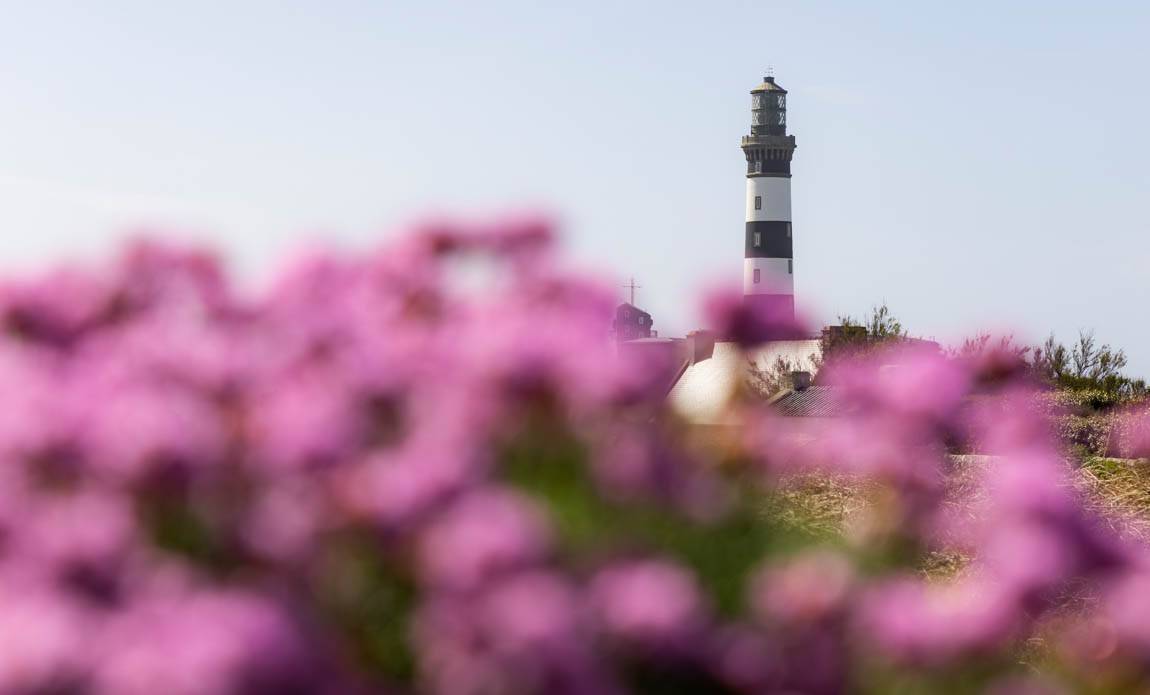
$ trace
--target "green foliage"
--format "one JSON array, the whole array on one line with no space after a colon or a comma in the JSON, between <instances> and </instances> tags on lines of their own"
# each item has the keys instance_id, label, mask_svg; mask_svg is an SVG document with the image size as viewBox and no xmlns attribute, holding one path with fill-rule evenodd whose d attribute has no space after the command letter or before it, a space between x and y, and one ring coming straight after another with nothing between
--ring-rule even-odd
<instances>
[{"instance_id":1,"label":"green foliage","mask_svg":"<svg viewBox=\"0 0 1150 695\"><path fill-rule=\"evenodd\" d=\"M1078 415L1072 414L1058 417L1055 423L1060 440L1077 452L1080 458L1088 456L1104 456L1109 454L1113 422L1106 414Z\"/></svg>"},{"instance_id":2,"label":"green foliage","mask_svg":"<svg viewBox=\"0 0 1150 695\"><path fill-rule=\"evenodd\" d=\"M870 315L864 319L860 320L848 315L838 316L839 325L824 329L821 338L822 356L824 360L837 357L857 355L883 345L908 339L907 331L885 303L872 307Z\"/></svg>"},{"instance_id":3,"label":"green foliage","mask_svg":"<svg viewBox=\"0 0 1150 695\"><path fill-rule=\"evenodd\" d=\"M1105 411L1145 399L1150 393L1144 380L1130 378L1122 373L1128 362L1124 351L1105 344L1099 344L1091 331L1081 331L1075 343L1069 346L1061 343L1051 333L1041 345L1029 346L1015 342L1013 336L996 337L984 332L967 339L957 348L948 350L948 354L957 358L976 358L991 351L1009 355L1026 364L1036 378L1049 384L1060 394L1058 399L1061 406L1071 409L1076 416L1086 416L1092 413ZM1077 445L1087 446L1082 433L1084 429L1098 429L1094 424L1073 423L1062 428ZM1100 435L1090 435L1084 438L1090 440L1089 451L1096 451Z\"/></svg>"},{"instance_id":4,"label":"green foliage","mask_svg":"<svg viewBox=\"0 0 1150 695\"><path fill-rule=\"evenodd\" d=\"M946 351L949 356L959 358L974 358L993 350L1000 353L1011 355L1025 361L1035 348L1016 343L1013 335L996 336L984 331L965 339L957 349L950 349Z\"/></svg>"},{"instance_id":5,"label":"green foliage","mask_svg":"<svg viewBox=\"0 0 1150 695\"><path fill-rule=\"evenodd\" d=\"M775 359L773 363L766 368L760 368L753 359L748 359L747 374L748 374L747 385L753 393L763 398L769 398L790 386L790 376L793 372L801 371L799 364L780 354Z\"/></svg>"},{"instance_id":6,"label":"green foliage","mask_svg":"<svg viewBox=\"0 0 1150 695\"><path fill-rule=\"evenodd\" d=\"M564 560L574 568L588 568L615 555L651 553L675 558L695 569L714 606L724 615L737 615L743 608L743 597L749 573L766 557L789 553L823 537L803 522L785 523L782 516L795 514L793 509L764 503L764 496L747 493L747 487L733 480L729 490L734 511L711 523L698 523L653 502L639 499L613 500L605 498L590 475L585 447L575 435L555 428L536 424L514 437L502 453L502 471L509 481L546 504L557 532ZM736 461L726 463L734 476L741 467Z\"/></svg>"},{"instance_id":7,"label":"green foliage","mask_svg":"<svg viewBox=\"0 0 1150 695\"><path fill-rule=\"evenodd\" d=\"M1107 344L1098 344L1092 331L1081 331L1076 342L1068 348L1056 340L1052 333L1042 345L1034 347L1030 364L1037 376L1061 389L1083 394L1080 403L1094 410L1103 410L1132 401L1144 399L1149 393L1144 379L1133 379L1122 374L1122 370L1127 366L1128 360L1123 350L1114 348Z\"/></svg>"},{"instance_id":8,"label":"green foliage","mask_svg":"<svg viewBox=\"0 0 1150 695\"><path fill-rule=\"evenodd\" d=\"M872 342L885 342L906 339L907 333L900 321L893 316L885 302L880 306L874 307L866 325L867 332Z\"/></svg>"},{"instance_id":9,"label":"green foliage","mask_svg":"<svg viewBox=\"0 0 1150 695\"><path fill-rule=\"evenodd\" d=\"M380 674L390 681L403 682L414 676L415 664L409 641L409 620L418 598L414 579L407 570L386 561L378 551L379 539L365 534L341 532L330 537L315 565L316 570L310 579L312 592L319 600L319 619L337 628L347 639L347 643L341 645L366 672Z\"/></svg>"}]
</instances>

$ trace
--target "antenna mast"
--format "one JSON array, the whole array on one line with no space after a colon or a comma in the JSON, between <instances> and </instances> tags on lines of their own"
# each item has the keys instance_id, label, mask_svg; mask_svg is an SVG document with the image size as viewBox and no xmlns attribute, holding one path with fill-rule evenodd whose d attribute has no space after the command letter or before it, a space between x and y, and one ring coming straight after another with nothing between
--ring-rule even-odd
<instances>
[{"instance_id":1,"label":"antenna mast","mask_svg":"<svg viewBox=\"0 0 1150 695\"><path fill-rule=\"evenodd\" d=\"M635 306L635 290L641 288L642 286L636 284L634 277L632 276L629 283L621 286L630 290L630 301L629 303L633 306Z\"/></svg>"}]
</instances>

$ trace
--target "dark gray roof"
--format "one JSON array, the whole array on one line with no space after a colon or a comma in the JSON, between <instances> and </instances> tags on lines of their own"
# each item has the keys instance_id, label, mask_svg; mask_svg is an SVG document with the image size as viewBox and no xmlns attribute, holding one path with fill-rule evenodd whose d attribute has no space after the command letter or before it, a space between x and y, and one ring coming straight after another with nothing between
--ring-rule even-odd
<instances>
[{"instance_id":1,"label":"dark gray roof","mask_svg":"<svg viewBox=\"0 0 1150 695\"><path fill-rule=\"evenodd\" d=\"M624 311L633 312L644 315L649 316L651 315L649 313L627 302L623 302L616 307L616 312Z\"/></svg>"},{"instance_id":2,"label":"dark gray roof","mask_svg":"<svg viewBox=\"0 0 1150 695\"><path fill-rule=\"evenodd\" d=\"M773 396L769 401L780 415L792 417L836 417L846 414L847 407L840 393L835 389L829 387L814 385L802 390L787 390Z\"/></svg>"}]
</instances>

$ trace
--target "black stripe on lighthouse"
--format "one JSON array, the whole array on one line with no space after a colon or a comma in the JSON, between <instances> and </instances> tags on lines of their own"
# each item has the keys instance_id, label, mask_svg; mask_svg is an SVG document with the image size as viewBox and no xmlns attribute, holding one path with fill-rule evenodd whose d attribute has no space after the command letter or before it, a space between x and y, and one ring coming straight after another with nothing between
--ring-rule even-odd
<instances>
[{"instance_id":1,"label":"black stripe on lighthouse","mask_svg":"<svg viewBox=\"0 0 1150 695\"><path fill-rule=\"evenodd\" d=\"M748 221L746 225L746 237L745 258L793 258L793 243L791 229L791 223L787 221Z\"/></svg>"}]
</instances>

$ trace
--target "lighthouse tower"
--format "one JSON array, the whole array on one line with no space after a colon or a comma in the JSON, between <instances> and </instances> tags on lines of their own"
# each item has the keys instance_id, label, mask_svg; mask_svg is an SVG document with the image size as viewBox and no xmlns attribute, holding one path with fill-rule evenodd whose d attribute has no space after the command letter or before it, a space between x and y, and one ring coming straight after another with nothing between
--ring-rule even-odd
<instances>
[{"instance_id":1,"label":"lighthouse tower","mask_svg":"<svg viewBox=\"0 0 1150 695\"><path fill-rule=\"evenodd\" d=\"M796 144L794 136L787 134L786 113L787 91L777 84L773 76L766 76L764 81L752 90L752 117L751 134L742 138L742 146L747 162L746 228L744 272L744 293L746 301L766 304L782 315L794 316L793 275L794 270L791 213L791 180L790 165Z\"/></svg>"}]
</instances>

